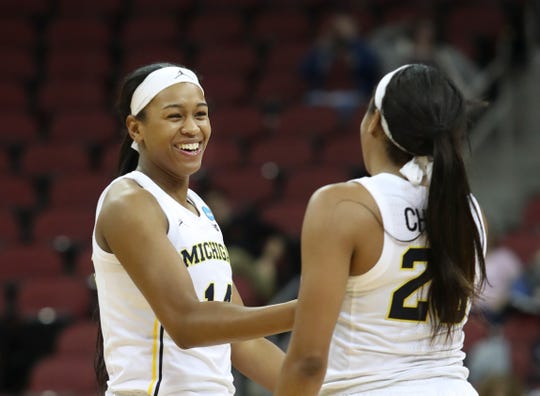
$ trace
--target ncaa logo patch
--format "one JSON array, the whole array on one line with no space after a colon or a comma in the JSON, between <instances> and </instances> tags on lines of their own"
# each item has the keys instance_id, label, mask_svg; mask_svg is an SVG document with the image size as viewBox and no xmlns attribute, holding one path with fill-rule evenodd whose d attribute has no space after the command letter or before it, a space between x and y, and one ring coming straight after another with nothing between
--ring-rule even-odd
<instances>
[{"instance_id":1,"label":"ncaa logo patch","mask_svg":"<svg viewBox=\"0 0 540 396\"><path fill-rule=\"evenodd\" d=\"M211 210L207 206L203 206L202 209L204 213L211 221L215 221L215 218Z\"/></svg>"}]
</instances>

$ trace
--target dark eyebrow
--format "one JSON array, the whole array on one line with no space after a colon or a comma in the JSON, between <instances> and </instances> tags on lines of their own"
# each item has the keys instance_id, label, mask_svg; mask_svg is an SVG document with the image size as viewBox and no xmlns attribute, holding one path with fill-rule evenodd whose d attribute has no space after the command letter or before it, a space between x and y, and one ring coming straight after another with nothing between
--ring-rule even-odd
<instances>
[{"instance_id":1,"label":"dark eyebrow","mask_svg":"<svg viewBox=\"0 0 540 396\"><path fill-rule=\"evenodd\" d=\"M165 106L164 105L163 109L176 108L183 108L186 106L179 104L170 104ZM208 107L208 104L205 102L200 102L196 104L196 107Z\"/></svg>"}]
</instances>

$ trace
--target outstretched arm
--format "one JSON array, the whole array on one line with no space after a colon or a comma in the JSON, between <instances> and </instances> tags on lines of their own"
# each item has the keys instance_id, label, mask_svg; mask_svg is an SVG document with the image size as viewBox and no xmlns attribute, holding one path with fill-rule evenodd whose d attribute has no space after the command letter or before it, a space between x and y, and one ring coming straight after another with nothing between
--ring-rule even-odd
<instances>
[{"instance_id":1,"label":"outstretched arm","mask_svg":"<svg viewBox=\"0 0 540 396\"><path fill-rule=\"evenodd\" d=\"M167 221L160 207L151 194L129 181L123 181L113 186L103 205L96 227L96 237L104 249L114 253L152 308L161 323L179 347L186 348L234 342L261 337L290 330L293 322L295 302L291 302L263 307L246 307L230 303L214 301L200 302L197 296L187 269L182 263L178 253L167 238Z\"/></svg>"}]
</instances>

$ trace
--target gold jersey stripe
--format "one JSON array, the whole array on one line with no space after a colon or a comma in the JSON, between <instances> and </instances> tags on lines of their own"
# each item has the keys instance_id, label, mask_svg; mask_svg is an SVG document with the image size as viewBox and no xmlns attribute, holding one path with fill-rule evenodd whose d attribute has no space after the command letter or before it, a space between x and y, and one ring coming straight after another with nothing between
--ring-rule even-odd
<instances>
[{"instance_id":1,"label":"gold jersey stripe","mask_svg":"<svg viewBox=\"0 0 540 396\"><path fill-rule=\"evenodd\" d=\"M151 395L156 382L157 376L157 357L158 339L159 333L158 331L159 327L159 323L156 317L154 322L153 337L152 360L152 379L147 392L149 396Z\"/></svg>"}]
</instances>

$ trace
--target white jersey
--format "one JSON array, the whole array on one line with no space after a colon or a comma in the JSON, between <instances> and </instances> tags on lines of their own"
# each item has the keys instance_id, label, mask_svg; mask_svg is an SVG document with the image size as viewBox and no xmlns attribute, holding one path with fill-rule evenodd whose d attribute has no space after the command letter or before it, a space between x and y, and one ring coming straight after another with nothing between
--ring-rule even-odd
<instances>
[{"instance_id":1,"label":"white jersey","mask_svg":"<svg viewBox=\"0 0 540 396\"><path fill-rule=\"evenodd\" d=\"M93 234L93 255L104 344L104 357L109 377L107 395L229 395L234 393L229 344L183 350L177 346L160 324L150 306L116 257L102 250L97 243ZM120 177L133 179L155 197L167 218L169 227L167 236L179 253L178 264L186 266L200 301L213 300L230 301L232 286L232 275L228 253L223 241L222 234L210 210L198 195L189 189L188 197L198 209L200 216L196 215L178 203L142 172L135 171ZM98 200L96 219L100 211L109 185Z\"/></svg>"},{"instance_id":2,"label":"white jersey","mask_svg":"<svg viewBox=\"0 0 540 396\"><path fill-rule=\"evenodd\" d=\"M364 395L400 395L404 394L427 395L477 395L467 381L468 369L462 365L465 355L462 351L464 322L455 326L451 338L446 342L443 335L431 342L432 329L426 300L429 283L425 274L426 266L426 242L424 230L427 199L427 187L415 186L408 181L392 174L382 173L375 176L352 180L363 185L371 194L378 205L385 231L383 248L379 260L366 274L349 277L343 302L330 345L328 368L321 391L321 395ZM481 220L477 218L482 240L485 241L485 233Z\"/></svg>"}]
</instances>

